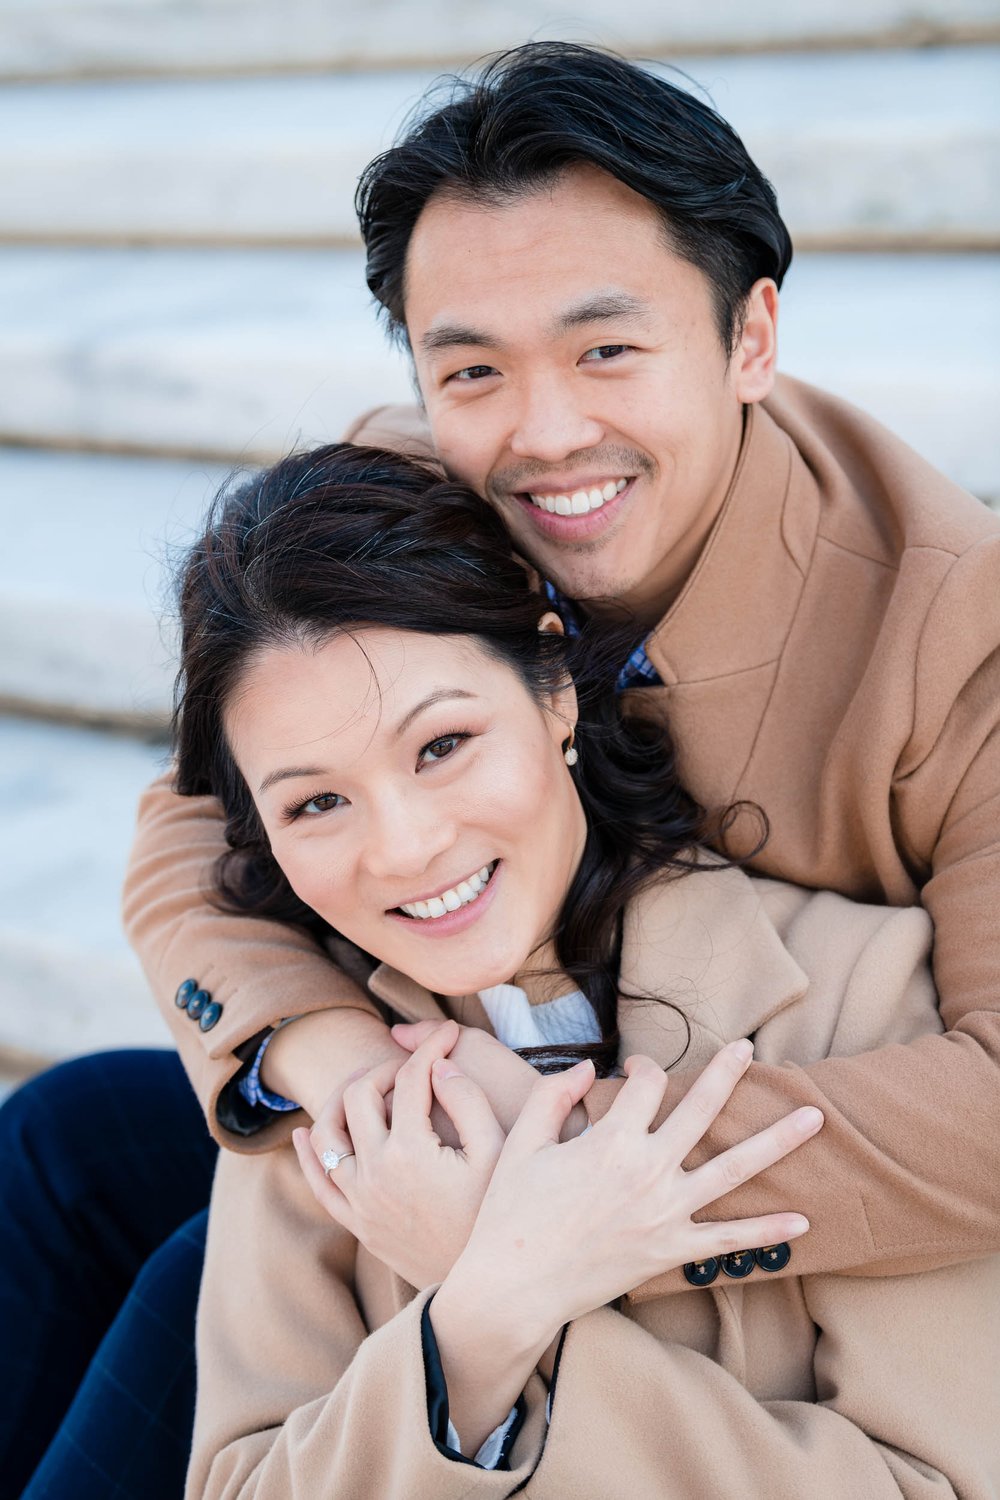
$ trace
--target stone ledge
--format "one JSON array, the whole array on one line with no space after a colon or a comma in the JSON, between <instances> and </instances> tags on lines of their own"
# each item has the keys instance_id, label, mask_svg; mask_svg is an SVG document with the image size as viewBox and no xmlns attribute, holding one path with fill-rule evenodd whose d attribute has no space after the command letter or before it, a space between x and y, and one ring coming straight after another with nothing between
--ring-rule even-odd
<instances>
[{"instance_id":1,"label":"stone ledge","mask_svg":"<svg viewBox=\"0 0 1000 1500\"><path fill-rule=\"evenodd\" d=\"M162 1045L170 1039L122 932L119 919L120 892L139 793L162 764L164 752L114 737L0 718L0 812L5 832L5 857L0 878L0 1047L48 1061L105 1046Z\"/></svg>"},{"instance_id":2,"label":"stone ledge","mask_svg":"<svg viewBox=\"0 0 1000 1500\"><path fill-rule=\"evenodd\" d=\"M174 73L379 68L463 62L536 36L595 42L634 55L653 56L667 52L766 50L793 47L867 47L1000 38L1000 15L994 0L817 0L811 4L788 5L766 0L749 7L741 0L719 0L711 6L638 0L613 12L606 0L577 0L571 4L529 0L510 0L502 9L484 0L376 0L361 9L330 5L323 0L205 0L183 6L169 0L5 0L0 7L0 69L7 78Z\"/></svg>"},{"instance_id":3,"label":"stone ledge","mask_svg":"<svg viewBox=\"0 0 1000 1500\"><path fill-rule=\"evenodd\" d=\"M353 192L362 167L385 146L432 78L428 72L382 75L67 85L0 90L0 239L43 242L322 245L357 242ZM687 59L684 70L734 124L773 183L794 237L812 244L886 245L924 240L968 244L1000 244L1000 203L991 187L1000 176L1000 47L857 55Z\"/></svg>"},{"instance_id":4,"label":"stone ledge","mask_svg":"<svg viewBox=\"0 0 1000 1500\"><path fill-rule=\"evenodd\" d=\"M0 250L0 384L5 389L4 432L22 443L142 448L167 453L211 452L241 459L273 457L294 445L332 440L364 409L385 402L412 399L404 362L389 351L369 307L359 252L29 251ZM800 255L791 269L783 299L780 360L784 370L836 390L884 421L957 481L986 499L1000 491L1000 361L1000 256L932 256Z\"/></svg>"}]
</instances>

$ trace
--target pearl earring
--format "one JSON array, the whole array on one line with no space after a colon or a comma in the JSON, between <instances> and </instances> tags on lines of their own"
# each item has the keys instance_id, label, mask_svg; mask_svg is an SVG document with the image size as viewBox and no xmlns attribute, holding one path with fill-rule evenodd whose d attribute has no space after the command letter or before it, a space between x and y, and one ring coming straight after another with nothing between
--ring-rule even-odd
<instances>
[{"instance_id":1,"label":"pearl earring","mask_svg":"<svg viewBox=\"0 0 1000 1500\"><path fill-rule=\"evenodd\" d=\"M572 767L576 765L578 761L578 753L574 746L574 730L571 729L568 741L565 746L563 751L564 761L568 767Z\"/></svg>"}]
</instances>

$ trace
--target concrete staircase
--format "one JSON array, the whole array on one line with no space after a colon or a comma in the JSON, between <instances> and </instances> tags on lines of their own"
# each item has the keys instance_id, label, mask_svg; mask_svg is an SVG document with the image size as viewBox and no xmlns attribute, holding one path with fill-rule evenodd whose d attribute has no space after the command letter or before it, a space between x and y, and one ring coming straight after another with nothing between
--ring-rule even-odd
<instances>
[{"instance_id":1,"label":"concrete staircase","mask_svg":"<svg viewBox=\"0 0 1000 1500\"><path fill-rule=\"evenodd\" d=\"M775 184L799 251L782 302L782 366L863 403L988 503L1000 501L1000 0L817 0L807 5L717 3L710 7L632 0L626 20L608 0L578 0L572 9L520 0L373 0L355 11L306 0L0 0L0 821L5 856L0 894L0 1068L13 1075L80 1049L166 1039L117 922L118 894L138 792L163 760L171 674L171 629L160 624L170 561L228 467L336 435L364 407L409 395L407 372L386 347L369 308L350 200L358 170L393 134L436 71L533 35L588 40L678 64L735 124Z\"/></svg>"}]
</instances>

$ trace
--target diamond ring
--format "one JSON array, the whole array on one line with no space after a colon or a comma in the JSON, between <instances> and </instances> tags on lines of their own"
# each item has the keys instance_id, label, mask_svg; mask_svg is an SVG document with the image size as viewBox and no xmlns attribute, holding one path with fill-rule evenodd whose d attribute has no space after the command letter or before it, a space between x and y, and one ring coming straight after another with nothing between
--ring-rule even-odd
<instances>
[{"instance_id":1,"label":"diamond ring","mask_svg":"<svg viewBox=\"0 0 1000 1500\"><path fill-rule=\"evenodd\" d=\"M331 1149L327 1149L322 1154L320 1158L324 1171L327 1176L338 1167L343 1160L356 1154L352 1151L348 1150L339 1153Z\"/></svg>"}]
</instances>

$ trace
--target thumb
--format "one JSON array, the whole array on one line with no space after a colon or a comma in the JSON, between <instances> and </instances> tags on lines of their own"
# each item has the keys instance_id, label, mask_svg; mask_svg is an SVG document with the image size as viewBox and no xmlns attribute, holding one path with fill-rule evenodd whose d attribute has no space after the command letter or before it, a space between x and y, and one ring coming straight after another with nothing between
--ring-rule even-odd
<instances>
[{"instance_id":1,"label":"thumb","mask_svg":"<svg viewBox=\"0 0 1000 1500\"><path fill-rule=\"evenodd\" d=\"M442 1026L448 1024L445 1020L438 1021L429 1020L415 1023L398 1023L391 1028L391 1034L395 1042L409 1052L415 1052L434 1032Z\"/></svg>"},{"instance_id":2,"label":"thumb","mask_svg":"<svg viewBox=\"0 0 1000 1500\"><path fill-rule=\"evenodd\" d=\"M478 1155L491 1155L495 1161L504 1145L505 1135L485 1093L471 1078L461 1072L449 1058L434 1061L431 1072L432 1089L440 1105L454 1126L462 1149Z\"/></svg>"},{"instance_id":3,"label":"thumb","mask_svg":"<svg viewBox=\"0 0 1000 1500\"><path fill-rule=\"evenodd\" d=\"M584 1059L568 1070L542 1077L536 1082L508 1136L508 1146L515 1154L529 1154L544 1145L558 1143L562 1129L571 1111L589 1089L595 1077L594 1063L589 1059Z\"/></svg>"}]
</instances>

